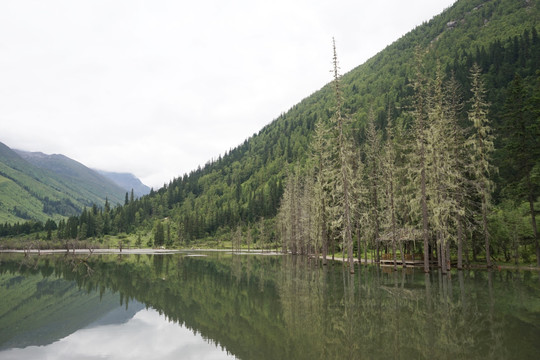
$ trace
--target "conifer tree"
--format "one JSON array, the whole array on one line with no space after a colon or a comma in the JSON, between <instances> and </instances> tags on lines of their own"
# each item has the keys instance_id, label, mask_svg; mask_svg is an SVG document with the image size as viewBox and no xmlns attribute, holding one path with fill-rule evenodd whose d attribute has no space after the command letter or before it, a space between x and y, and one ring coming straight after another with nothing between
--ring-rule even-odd
<instances>
[{"instance_id":1,"label":"conifer tree","mask_svg":"<svg viewBox=\"0 0 540 360\"><path fill-rule=\"evenodd\" d=\"M313 170L310 166L304 179L303 192L301 198L302 219L303 223L305 241L303 243L305 248L304 253L308 255L312 255L318 252L316 249L318 241L318 230L316 224L317 211L316 208L319 204L315 200L315 195L314 186L315 182L312 174Z\"/></svg>"},{"instance_id":2,"label":"conifer tree","mask_svg":"<svg viewBox=\"0 0 540 360\"><path fill-rule=\"evenodd\" d=\"M380 205L379 201L380 191L380 182L381 178L380 173L381 169L380 158L381 145L380 138L375 126L375 116L371 108L368 117L368 122L366 128L366 141L365 145L367 181L369 189L368 192L369 204L368 223L369 228L367 232L370 234L375 250L375 261L380 262L379 240L380 234Z\"/></svg>"},{"instance_id":3,"label":"conifer tree","mask_svg":"<svg viewBox=\"0 0 540 360\"><path fill-rule=\"evenodd\" d=\"M454 224L456 228L457 256L457 268L461 270L463 267L463 252L464 234L466 225L466 213L469 202L471 191L470 183L466 176L468 169L468 160L466 155L465 138L465 134L464 130L459 124L459 116L464 106L461 96L461 87L453 73L445 85L445 112L448 123L453 133L447 140L451 142L453 149L453 155L454 177L449 179L455 186L454 191L452 195L454 199L456 208L454 210Z\"/></svg>"},{"instance_id":4,"label":"conifer tree","mask_svg":"<svg viewBox=\"0 0 540 360\"><path fill-rule=\"evenodd\" d=\"M353 221L352 218L352 203L351 172L350 158L351 158L349 138L347 133L350 120L343 112L343 97L341 85L335 40L333 38L333 85L336 103L335 110L332 121L336 135L338 151L338 155L339 173L337 190L339 191L341 199L340 198L342 225L342 234L343 248L347 247L347 253L350 273L354 273L353 245L352 234Z\"/></svg>"},{"instance_id":5,"label":"conifer tree","mask_svg":"<svg viewBox=\"0 0 540 360\"><path fill-rule=\"evenodd\" d=\"M281 225L281 232L283 251L286 252L288 251L294 255L301 253L300 238L302 232L301 213L300 204L302 193L299 184L301 182L296 170L289 173L282 198L279 213L279 222Z\"/></svg>"},{"instance_id":6,"label":"conifer tree","mask_svg":"<svg viewBox=\"0 0 540 360\"><path fill-rule=\"evenodd\" d=\"M450 260L449 248L451 238L453 234L452 229L457 222L458 208L456 194L459 190L458 187L461 182L461 175L456 156L456 150L459 145L455 143L456 137L453 132L457 130L454 124L455 120L449 117L454 116L444 92L442 72L438 64L434 80L430 90L428 115L429 123L427 130L426 147L428 155L428 177L427 190L430 219L430 223L437 239L437 247L438 261L443 274L447 273Z\"/></svg>"},{"instance_id":7,"label":"conifer tree","mask_svg":"<svg viewBox=\"0 0 540 360\"><path fill-rule=\"evenodd\" d=\"M486 97L486 91L481 76L481 68L475 63L471 69L470 73L472 98L471 99L471 107L468 113L468 119L473 124L474 131L467 141L471 148L471 162L475 183L476 190L481 200L481 214L482 218L481 225L485 243L486 263L487 267L491 268L490 237L488 230L488 214L491 204L491 195L494 185L490 177L494 169L491 163L491 155L494 149L494 139L488 115L488 104L485 99Z\"/></svg>"},{"instance_id":8,"label":"conifer tree","mask_svg":"<svg viewBox=\"0 0 540 360\"><path fill-rule=\"evenodd\" d=\"M414 149L410 163L409 169L410 173L410 182L415 188L411 205L413 210L420 213L424 253L424 272L430 272L429 229L428 207L427 200L427 165L426 152L427 126L426 93L427 89L423 66L423 55L420 47L417 47L415 53L415 78L412 85L414 90L413 106L414 128L413 126L414 138Z\"/></svg>"},{"instance_id":9,"label":"conifer tree","mask_svg":"<svg viewBox=\"0 0 540 360\"><path fill-rule=\"evenodd\" d=\"M529 211L536 250L537 266L540 267L540 247L536 222L535 201L540 193L540 182L538 178L540 169L540 76L538 77L536 86L531 97L528 97L523 81L517 73L509 87L504 110L503 143L506 161L505 168L510 170L503 174L508 182L507 191L517 198L526 200L529 204Z\"/></svg>"},{"instance_id":10,"label":"conifer tree","mask_svg":"<svg viewBox=\"0 0 540 360\"><path fill-rule=\"evenodd\" d=\"M328 133L327 126L320 119L315 126L315 132L312 147L311 157L314 164L314 175L315 181L313 185L313 196L315 203L315 207L316 211L315 218L316 237L321 244L322 258L323 265L327 265L328 243L328 237L327 220L328 222L327 205L329 202L329 188L330 181L328 176L330 171L329 156L329 151L327 147Z\"/></svg>"},{"instance_id":11,"label":"conifer tree","mask_svg":"<svg viewBox=\"0 0 540 360\"><path fill-rule=\"evenodd\" d=\"M396 182L397 172L396 161L397 155L394 140L394 127L392 119L389 116L387 127L387 138L384 146L383 169L385 189L385 195L386 203L385 212L386 216L385 223L387 231L391 238L392 253L393 261L393 268L395 272L397 268L396 248L398 239L397 234L398 229L397 226L396 201Z\"/></svg>"},{"instance_id":12,"label":"conifer tree","mask_svg":"<svg viewBox=\"0 0 540 360\"><path fill-rule=\"evenodd\" d=\"M234 232L232 240L233 251L241 251L242 237L242 232L241 227L242 226L238 225L235 232Z\"/></svg>"},{"instance_id":13,"label":"conifer tree","mask_svg":"<svg viewBox=\"0 0 540 360\"><path fill-rule=\"evenodd\" d=\"M154 243L156 246L160 246L164 244L164 241L165 237L163 223L162 225L161 221L157 221L156 223L154 237Z\"/></svg>"},{"instance_id":14,"label":"conifer tree","mask_svg":"<svg viewBox=\"0 0 540 360\"><path fill-rule=\"evenodd\" d=\"M370 239L369 205L369 192L365 166L362 160L361 147L359 147L358 150L354 155L352 163L352 179L351 183L352 191L352 197L353 222L355 226L357 239L358 258L359 264L361 261L361 256L362 242L365 261L367 264L368 243Z\"/></svg>"},{"instance_id":15,"label":"conifer tree","mask_svg":"<svg viewBox=\"0 0 540 360\"><path fill-rule=\"evenodd\" d=\"M250 225L248 225L246 233L246 243L248 248L248 252L250 252L252 241L253 243L252 230Z\"/></svg>"}]
</instances>

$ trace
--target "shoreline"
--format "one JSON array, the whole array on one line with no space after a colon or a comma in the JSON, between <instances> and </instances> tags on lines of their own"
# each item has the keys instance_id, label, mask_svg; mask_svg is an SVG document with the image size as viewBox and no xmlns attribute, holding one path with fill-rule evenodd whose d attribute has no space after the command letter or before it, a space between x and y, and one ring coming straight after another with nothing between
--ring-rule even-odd
<instances>
[{"instance_id":1,"label":"shoreline","mask_svg":"<svg viewBox=\"0 0 540 360\"><path fill-rule=\"evenodd\" d=\"M125 254L159 254L178 253L186 250L151 249L126 249L112 248L110 249L69 249L69 251L65 249L31 249L27 250L9 249L4 249L0 250L0 253L17 253L37 255L56 254Z\"/></svg>"},{"instance_id":2,"label":"shoreline","mask_svg":"<svg viewBox=\"0 0 540 360\"><path fill-rule=\"evenodd\" d=\"M174 249L141 249L111 248L109 249L98 248L94 249L30 249L26 250L16 249L0 249L0 253L15 253L36 255L59 254L72 254L81 255L104 254L172 254L198 252L222 252L243 255L283 255L282 253L273 251L263 251L259 249L250 251L234 251L230 249L206 249L196 248Z\"/></svg>"},{"instance_id":3,"label":"shoreline","mask_svg":"<svg viewBox=\"0 0 540 360\"><path fill-rule=\"evenodd\" d=\"M208 249L196 248L174 249L133 249L119 248L101 249L71 249L68 251L65 249L31 249L27 250L13 249L0 249L0 254L5 253L15 253L35 255L66 254L84 255L101 254L115 254L120 255L124 254L128 255L137 254L173 254L199 252L220 252L229 253L237 255L273 255L271 256L285 255L281 252L269 251L262 251L261 249L234 251L231 249ZM503 264L499 265L494 265L491 270L493 271L510 270L540 271L539 267L527 265L520 266L512 265ZM463 270L483 269L488 270L485 266L475 264L463 268ZM372 259L368 259L368 264L362 258L360 262L363 265L377 265ZM333 261L338 263L347 262L347 259L343 260L342 258L336 257ZM413 266L403 267L399 264L397 269L420 268ZM382 267L393 267L393 264L378 264ZM359 260L355 257L354 261L357 265ZM457 270L454 266L451 270ZM332 261L329 257L327 261Z\"/></svg>"}]
</instances>

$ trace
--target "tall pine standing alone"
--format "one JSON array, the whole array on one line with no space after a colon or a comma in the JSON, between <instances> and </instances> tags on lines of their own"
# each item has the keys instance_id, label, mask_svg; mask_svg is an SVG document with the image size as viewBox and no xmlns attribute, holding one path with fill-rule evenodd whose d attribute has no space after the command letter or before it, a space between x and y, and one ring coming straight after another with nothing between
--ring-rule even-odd
<instances>
[{"instance_id":1,"label":"tall pine standing alone","mask_svg":"<svg viewBox=\"0 0 540 360\"><path fill-rule=\"evenodd\" d=\"M397 223L396 200L396 186L397 170L396 161L397 155L394 134L394 126L391 116L388 117L387 132L387 139L384 148L384 155L382 164L383 168L383 179L385 187L386 210L385 211L386 216L385 227L387 228L391 238L391 242L393 262L393 267L394 271L397 271L397 261L396 248L398 239L397 238ZM404 260L401 264L405 265ZM403 251L401 251L402 257L403 255Z\"/></svg>"},{"instance_id":2,"label":"tall pine standing alone","mask_svg":"<svg viewBox=\"0 0 540 360\"><path fill-rule=\"evenodd\" d=\"M491 155L494 150L494 138L488 116L488 104L485 99L486 97L486 91L481 76L481 68L475 63L471 69L471 90L472 94L471 103L471 107L468 113L468 119L473 124L474 130L467 143L471 146L471 160L472 170L474 177L476 190L480 199L481 203L482 220L481 224L485 242L486 264L489 269L492 265L490 255L490 237L488 229L488 214L491 204L491 194L494 186L490 176L493 171L493 167L491 163Z\"/></svg>"},{"instance_id":3,"label":"tall pine standing alone","mask_svg":"<svg viewBox=\"0 0 540 360\"><path fill-rule=\"evenodd\" d=\"M368 216L368 232L371 236L372 242L375 248L375 262L380 262L379 254L380 220L381 215L379 199L381 174L380 173L380 155L381 147L380 138L375 126L375 116L372 109L370 109L366 131L366 142L365 146L366 160L366 167L368 182L369 205L370 209Z\"/></svg>"},{"instance_id":4,"label":"tall pine standing alone","mask_svg":"<svg viewBox=\"0 0 540 360\"><path fill-rule=\"evenodd\" d=\"M459 123L458 115L463 108L463 104L460 93L460 86L453 73L445 86L445 91L446 103L445 112L449 125L452 129L452 133L448 140L452 144L453 152L454 177L450 180L455 186L454 191L452 195L455 202L454 223L456 225L457 257L457 267L460 271L463 267L463 251L465 220L467 205L470 192L470 187L465 175L467 167L466 149L463 145L465 142L465 134L464 129L460 127Z\"/></svg>"},{"instance_id":5,"label":"tall pine standing alone","mask_svg":"<svg viewBox=\"0 0 540 360\"><path fill-rule=\"evenodd\" d=\"M328 134L327 127L320 119L315 126L315 130L314 139L312 143L312 151L311 156L314 163L314 172L315 182L313 187L315 202L318 204L315 225L322 247L323 265L327 265L328 246L327 211L328 195L329 193L328 188L330 183L329 179L329 156L327 140Z\"/></svg>"},{"instance_id":6,"label":"tall pine standing alone","mask_svg":"<svg viewBox=\"0 0 540 360\"><path fill-rule=\"evenodd\" d=\"M341 87L339 69L335 41L333 38L333 73L334 77L333 84L336 100L335 112L332 121L337 133L338 159L340 172L338 186L341 197L341 214L343 218L342 229L343 247L347 249L347 253L350 273L354 273L353 245L352 234L352 191L351 187L352 183L351 174L352 170L350 164L350 147L349 140L346 134L350 120L343 113L343 97Z\"/></svg>"},{"instance_id":7,"label":"tall pine standing alone","mask_svg":"<svg viewBox=\"0 0 540 360\"><path fill-rule=\"evenodd\" d=\"M379 135L375 126L375 115L371 107L368 117L368 122L366 126L366 141L364 145L364 151L366 155L366 164L365 168L366 176L368 205L367 214L368 219L367 223L367 227L364 231L370 236L372 246L375 248L375 262L380 262L379 242L381 222L381 214L379 198L381 190L381 183L383 176L381 173L381 140Z\"/></svg>"},{"instance_id":8,"label":"tall pine standing alone","mask_svg":"<svg viewBox=\"0 0 540 360\"><path fill-rule=\"evenodd\" d=\"M426 92L426 80L424 75L423 62L423 56L421 48L417 46L415 55L416 77L412 85L415 91L413 117L414 115L414 129L415 147L411 164L415 165L410 167L412 177L411 181L417 186L415 193L415 204L420 207L422 223L422 233L424 253L424 272L428 273L430 269L429 227L428 216L427 191L427 175L426 170L427 166L426 153L427 129Z\"/></svg>"}]
</instances>

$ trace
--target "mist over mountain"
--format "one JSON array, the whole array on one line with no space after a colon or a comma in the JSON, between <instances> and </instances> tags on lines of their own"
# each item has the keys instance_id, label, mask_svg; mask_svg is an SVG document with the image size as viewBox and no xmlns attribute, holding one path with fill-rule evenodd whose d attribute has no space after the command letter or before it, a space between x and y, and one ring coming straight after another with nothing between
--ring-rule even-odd
<instances>
[{"instance_id":1,"label":"mist over mountain","mask_svg":"<svg viewBox=\"0 0 540 360\"><path fill-rule=\"evenodd\" d=\"M95 170L100 174L109 179L129 193L133 189L135 197L141 197L150 193L151 188L142 183L141 180L134 175L130 173L124 173L112 172L101 170Z\"/></svg>"}]
</instances>

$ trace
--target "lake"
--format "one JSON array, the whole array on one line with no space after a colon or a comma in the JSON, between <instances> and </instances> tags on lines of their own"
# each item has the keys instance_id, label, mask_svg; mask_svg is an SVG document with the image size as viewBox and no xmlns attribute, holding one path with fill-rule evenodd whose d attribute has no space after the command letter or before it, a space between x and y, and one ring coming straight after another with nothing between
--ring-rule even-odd
<instances>
[{"instance_id":1,"label":"lake","mask_svg":"<svg viewBox=\"0 0 540 360\"><path fill-rule=\"evenodd\" d=\"M350 276L339 262L323 267L315 260L300 256L237 254L222 252L186 252L177 254L101 255L46 255L0 254L0 359L322 359L540 359L540 281L538 272L468 270L444 276L437 272L426 275L419 269L408 268L394 273L390 268L363 266Z\"/></svg>"}]
</instances>

